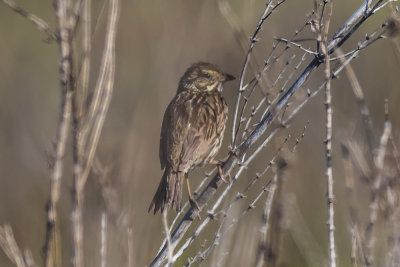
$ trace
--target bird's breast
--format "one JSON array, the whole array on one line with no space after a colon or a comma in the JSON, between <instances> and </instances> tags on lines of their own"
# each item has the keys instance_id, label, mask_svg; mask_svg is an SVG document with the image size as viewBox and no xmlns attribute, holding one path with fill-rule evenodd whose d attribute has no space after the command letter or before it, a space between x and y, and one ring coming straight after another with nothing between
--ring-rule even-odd
<instances>
[{"instance_id":1,"label":"bird's breast","mask_svg":"<svg viewBox=\"0 0 400 267\"><path fill-rule=\"evenodd\" d=\"M227 118L228 110L227 104L220 94L214 94L207 97L206 101L203 102L202 115L202 124L204 125L203 132L206 140L203 140L207 143L207 147L204 159L202 164L206 164L213 160L216 155L220 149L222 144Z\"/></svg>"}]
</instances>

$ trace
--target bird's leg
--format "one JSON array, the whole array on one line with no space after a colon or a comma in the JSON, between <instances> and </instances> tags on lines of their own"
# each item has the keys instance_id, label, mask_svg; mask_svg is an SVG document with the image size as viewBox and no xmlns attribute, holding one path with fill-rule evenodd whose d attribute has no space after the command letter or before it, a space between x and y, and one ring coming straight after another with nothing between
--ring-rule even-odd
<instances>
[{"instance_id":1,"label":"bird's leg","mask_svg":"<svg viewBox=\"0 0 400 267\"><path fill-rule=\"evenodd\" d=\"M230 183L231 179L231 178L230 174L224 175L223 172L222 168L223 164L222 161L218 160L213 160L209 162L209 164L216 165L218 170L218 173L221 179L226 183Z\"/></svg>"},{"instance_id":2,"label":"bird's leg","mask_svg":"<svg viewBox=\"0 0 400 267\"><path fill-rule=\"evenodd\" d=\"M188 176L186 174L185 178L188 191L189 197L189 202L190 202L192 206L195 206L200 212L200 208L197 202L193 196L191 192L189 180Z\"/></svg>"}]
</instances>

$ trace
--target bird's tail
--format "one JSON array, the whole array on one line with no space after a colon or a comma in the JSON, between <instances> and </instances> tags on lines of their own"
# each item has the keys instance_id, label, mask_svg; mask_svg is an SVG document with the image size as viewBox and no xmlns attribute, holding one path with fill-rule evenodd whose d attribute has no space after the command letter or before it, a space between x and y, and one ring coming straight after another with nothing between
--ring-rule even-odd
<instances>
[{"instance_id":1,"label":"bird's tail","mask_svg":"<svg viewBox=\"0 0 400 267\"><path fill-rule=\"evenodd\" d=\"M160 209L162 213L165 208L172 207L176 209L176 211L180 211L181 209L182 189L182 185L185 174L182 172L175 172L170 170L166 168L160 183L151 203L149 207L148 212L150 212L154 205L154 215Z\"/></svg>"}]
</instances>

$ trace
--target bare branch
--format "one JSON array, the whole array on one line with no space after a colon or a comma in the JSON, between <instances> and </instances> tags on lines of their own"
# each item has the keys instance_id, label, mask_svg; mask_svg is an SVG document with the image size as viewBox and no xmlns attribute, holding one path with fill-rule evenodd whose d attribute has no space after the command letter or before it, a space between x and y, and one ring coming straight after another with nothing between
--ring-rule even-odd
<instances>
[{"instance_id":1,"label":"bare branch","mask_svg":"<svg viewBox=\"0 0 400 267\"><path fill-rule=\"evenodd\" d=\"M166 238L167 242L168 250L168 267L172 267L173 263L174 263L173 254L173 247L172 249L170 234L167 219L167 210L166 210L162 212L162 221Z\"/></svg>"},{"instance_id":2,"label":"bare branch","mask_svg":"<svg viewBox=\"0 0 400 267\"><path fill-rule=\"evenodd\" d=\"M100 246L100 266L102 267L106 267L107 265L107 256L106 258L107 252L107 235L108 217L106 213L104 211L101 216L101 231L100 235L101 239Z\"/></svg>"},{"instance_id":3,"label":"bare branch","mask_svg":"<svg viewBox=\"0 0 400 267\"><path fill-rule=\"evenodd\" d=\"M50 29L48 23L39 17L31 13L30 13L21 7L16 4L14 0L2 0L4 4L5 4L9 7L14 11L18 13L37 26L37 28L48 35L50 39L57 41L59 37L57 33Z\"/></svg>"},{"instance_id":4,"label":"bare branch","mask_svg":"<svg viewBox=\"0 0 400 267\"><path fill-rule=\"evenodd\" d=\"M364 94L360 84L357 78L353 69L350 64L347 64L345 70L347 76L351 85L355 97L361 114L363 123L367 138L369 149L371 152L375 151L376 143L373 131L373 125L368 107L366 104ZM344 63L342 49L338 49L335 51L339 58L342 64Z\"/></svg>"},{"instance_id":5,"label":"bare branch","mask_svg":"<svg viewBox=\"0 0 400 267\"><path fill-rule=\"evenodd\" d=\"M334 180L332 168L332 131L333 127L332 123L333 119L332 98L331 91L331 75L330 56L328 52L327 43L330 20L332 13L332 1L324 1L324 3L317 32L318 34L317 40L323 56L324 54L325 66L324 72L325 84L325 102L324 102L326 113L326 128L325 147L326 167L327 189L327 193L328 223L328 232L329 264L330 267L336 267L336 258L335 235L334 212ZM323 23L323 17L326 5L327 3L329 10L324 26Z\"/></svg>"},{"instance_id":6,"label":"bare branch","mask_svg":"<svg viewBox=\"0 0 400 267\"><path fill-rule=\"evenodd\" d=\"M81 61L79 65L81 68L78 74L77 88L77 92L78 96L76 96L78 103L76 103L77 115L80 119L86 112L86 103L88 92L89 81L90 75L90 71L91 43L91 39L92 35L91 30L91 21L92 23L91 14L91 0L86 0L83 2L82 21L83 27L82 36L82 50ZM83 144L80 143L77 145L83 149ZM80 139L77 141L81 142L84 140Z\"/></svg>"},{"instance_id":7,"label":"bare branch","mask_svg":"<svg viewBox=\"0 0 400 267\"><path fill-rule=\"evenodd\" d=\"M70 30L68 26L67 7L65 1L58 0L55 7L60 38L59 42L61 59L60 64L60 72L61 94L62 98L61 103L61 114L59 122L54 160L54 164L51 173L50 192L50 196L47 213L47 223L45 247L45 266L49 267L53 266L56 259L56 253L59 249L55 240L56 236L57 222L57 203L59 199L61 181L63 169L63 161L70 123L71 118L73 89L72 88L72 57L71 50L72 48Z\"/></svg>"},{"instance_id":8,"label":"bare branch","mask_svg":"<svg viewBox=\"0 0 400 267\"><path fill-rule=\"evenodd\" d=\"M285 39L286 38L275 38L276 41L277 39L277 41L286 43L287 45L291 44L300 49L312 55L318 55L318 52L315 52L305 48L301 45L293 41Z\"/></svg>"},{"instance_id":9,"label":"bare branch","mask_svg":"<svg viewBox=\"0 0 400 267\"><path fill-rule=\"evenodd\" d=\"M131 228L128 228L127 232L128 236L128 245L127 243L128 251L128 267L133 267L134 265L134 260L132 255L133 253L133 248L134 242L132 230Z\"/></svg>"},{"instance_id":10,"label":"bare branch","mask_svg":"<svg viewBox=\"0 0 400 267\"><path fill-rule=\"evenodd\" d=\"M36 267L36 265L33 258L32 253L30 250L25 250L24 253L24 260L27 267Z\"/></svg>"},{"instance_id":11,"label":"bare branch","mask_svg":"<svg viewBox=\"0 0 400 267\"><path fill-rule=\"evenodd\" d=\"M384 129L380 139L379 147L376 156L374 160L376 168L376 175L374 179L373 184L371 191L371 200L370 205L369 220L368 225L365 232L366 240L366 253L365 264L370 267L373 263L373 251L375 244L375 236L374 227L377 219L378 211L378 202L379 198L378 194L381 186L383 173L384 161L385 156L386 152L386 148L392 128L390 121L386 121L384 125Z\"/></svg>"},{"instance_id":12,"label":"bare branch","mask_svg":"<svg viewBox=\"0 0 400 267\"><path fill-rule=\"evenodd\" d=\"M5 226L0 226L0 246L11 261L18 267L24 267L29 266L31 265L26 265L25 261L20 249L19 248L15 239L11 226L7 225L3 225Z\"/></svg>"},{"instance_id":13,"label":"bare branch","mask_svg":"<svg viewBox=\"0 0 400 267\"><path fill-rule=\"evenodd\" d=\"M256 259L256 267L260 267L264 265L265 256L267 252L267 238L269 230L270 222L269 223L272 204L274 197L276 187L277 179L277 174L275 174L275 175L271 182L268 195L265 202L265 205L262 217L262 224L260 230L260 234L261 236L259 242L257 254Z\"/></svg>"}]
</instances>

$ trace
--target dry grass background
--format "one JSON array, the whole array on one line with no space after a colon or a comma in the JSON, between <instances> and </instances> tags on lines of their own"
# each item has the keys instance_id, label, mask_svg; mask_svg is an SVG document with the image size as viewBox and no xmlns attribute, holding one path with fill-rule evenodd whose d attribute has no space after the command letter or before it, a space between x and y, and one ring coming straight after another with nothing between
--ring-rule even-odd
<instances>
[{"instance_id":1,"label":"dry grass background","mask_svg":"<svg viewBox=\"0 0 400 267\"><path fill-rule=\"evenodd\" d=\"M125 266L130 257L135 266L147 266L154 257L164 237L161 216L146 213L162 173L159 168L158 151L159 134L164 110L175 93L179 77L190 64L197 61L208 61L219 65L224 71L239 76L246 52L237 40L237 32L221 13L217 1L132 1L122 0L116 50L116 74L114 92L98 148L96 159L99 168L91 173L86 188L86 200L84 213L86 266L99 266L99 246L101 213L108 208L103 199L105 183L112 190L105 194L115 199L109 221L108 260L110 266ZM49 196L49 165L53 152L60 106L60 93L58 75L58 49L55 42L45 43L46 36L23 18L17 15L4 5L0 6L0 224L10 223L20 248L31 250L36 263L41 264L45 232L45 206ZM320 266L328 260L327 253L324 136L324 110L322 93L304 108L291 123L291 128L277 137L273 145L249 167L249 172L242 177L238 187L248 183L256 171L266 164L289 132L295 137L300 135L307 121L311 122L303 139L292 156L285 176L284 203L288 203L283 246L279 266ZM332 82L334 117L333 165L335 178L337 251L339 266L350 266L350 229L349 204L345 194L345 184L340 144L349 140L355 143L366 153L367 148L360 115L346 76L342 73L340 78ZM361 52L360 57L352 62L366 96L366 100L371 112L376 136L381 136L384 118L383 100L388 98L394 138L397 143L399 135L400 67L390 40L381 40ZM204 265L213 266L218 262L223 266L251 266L255 260L263 203L254 210L223 239ZM292 1L288 0L263 28L260 38L264 41L254 53L253 64L260 66L272 43L271 37L288 37L304 23L306 15L313 7L313 1ZM59 211L63 266L69 265L71 256L71 222L72 152L68 146L62 183ZM231 14L245 41L252 33L265 4L263 0L230 1ZM93 2L93 17L101 16L93 40L92 74L97 75L106 20L101 11L103 2ZM332 34L358 6L360 1L335 1L330 29ZM52 5L47 1L18 1L23 7L54 25L55 21ZM367 186L357 180L355 199L361 218L367 217L369 196ZM224 93L232 114L238 81L225 85ZM205 231L186 256L193 256L205 239L211 241L216 224ZM345 47L353 47L359 38L375 28L367 23ZM385 240L378 240L377 267L385 259ZM191 173L192 184L197 185L208 167ZM120 221L126 222L132 230L130 237L118 230ZM227 218L234 218L247 204L238 202ZM371 24L382 21L390 13L385 11L373 17ZM6 255L0 252L0 266L12 266ZM321 79L315 78L308 82L309 86L319 87ZM221 155L227 155L229 132ZM385 230L384 221L377 224L378 233ZM187 262L184 256L177 265ZM232 197L239 190L232 190Z\"/></svg>"}]
</instances>

